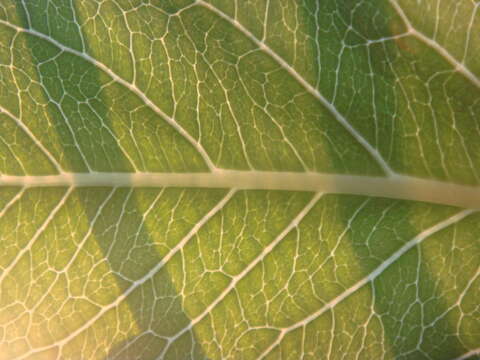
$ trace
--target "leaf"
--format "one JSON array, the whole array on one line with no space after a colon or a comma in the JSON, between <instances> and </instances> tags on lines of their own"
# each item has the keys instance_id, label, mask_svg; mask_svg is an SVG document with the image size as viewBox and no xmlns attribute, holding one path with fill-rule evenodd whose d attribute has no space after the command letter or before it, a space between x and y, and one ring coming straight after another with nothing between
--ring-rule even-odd
<instances>
[{"instance_id":1,"label":"leaf","mask_svg":"<svg viewBox=\"0 0 480 360\"><path fill-rule=\"evenodd\" d=\"M301 359L474 359L480 357L480 179L480 60L480 4L474 1L410 0L359 1L256 0L68 1L57 0L29 1L3 0L0 9L0 359Z\"/></svg>"}]
</instances>

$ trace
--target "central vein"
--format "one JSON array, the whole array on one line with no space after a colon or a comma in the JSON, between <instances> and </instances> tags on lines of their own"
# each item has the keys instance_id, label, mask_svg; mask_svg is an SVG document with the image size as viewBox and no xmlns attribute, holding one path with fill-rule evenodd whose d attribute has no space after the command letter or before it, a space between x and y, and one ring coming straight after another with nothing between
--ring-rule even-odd
<instances>
[{"instance_id":1,"label":"central vein","mask_svg":"<svg viewBox=\"0 0 480 360\"><path fill-rule=\"evenodd\" d=\"M15 186L42 187L50 186L101 187L107 186L120 187L188 187L275 190L302 191L371 196L436 203L467 208L480 208L480 187L460 185L406 176L376 177L330 174L306 172L242 171L232 170L215 170L208 173L105 173L98 172L86 173L62 173L57 175L35 176L16 176L0 175L0 186Z\"/></svg>"}]
</instances>

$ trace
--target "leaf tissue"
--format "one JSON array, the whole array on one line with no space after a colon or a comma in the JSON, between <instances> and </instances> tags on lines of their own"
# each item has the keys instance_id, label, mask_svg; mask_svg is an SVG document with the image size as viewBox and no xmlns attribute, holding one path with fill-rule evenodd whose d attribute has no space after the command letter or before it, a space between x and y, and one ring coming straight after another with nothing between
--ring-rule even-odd
<instances>
[{"instance_id":1,"label":"leaf tissue","mask_svg":"<svg viewBox=\"0 0 480 360\"><path fill-rule=\"evenodd\" d=\"M480 359L480 59L480 1L469 0L1 0L0 5L0 359L175 359L398 359L407 360Z\"/></svg>"}]
</instances>

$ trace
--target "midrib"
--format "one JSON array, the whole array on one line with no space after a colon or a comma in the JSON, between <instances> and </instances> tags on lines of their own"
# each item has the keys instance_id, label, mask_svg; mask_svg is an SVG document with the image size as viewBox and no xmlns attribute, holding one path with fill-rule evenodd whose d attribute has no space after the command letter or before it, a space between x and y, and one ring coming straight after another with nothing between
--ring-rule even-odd
<instances>
[{"instance_id":1,"label":"midrib","mask_svg":"<svg viewBox=\"0 0 480 360\"><path fill-rule=\"evenodd\" d=\"M243 189L304 191L340 194L351 194L428 202L468 208L480 209L480 187L461 185L407 176L396 175L388 177L379 177L359 176L305 172L242 171L232 170L215 170L207 173L103 173L99 172L87 173L62 173L57 175L37 176L18 176L0 175L0 186L52 187L57 186L96 187L183 187Z\"/></svg>"}]
</instances>

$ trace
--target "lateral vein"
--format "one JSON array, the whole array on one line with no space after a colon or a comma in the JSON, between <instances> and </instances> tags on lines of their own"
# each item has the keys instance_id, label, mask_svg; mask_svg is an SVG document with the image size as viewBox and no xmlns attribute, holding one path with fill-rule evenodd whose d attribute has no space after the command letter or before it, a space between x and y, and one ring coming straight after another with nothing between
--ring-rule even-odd
<instances>
[{"instance_id":1,"label":"lateral vein","mask_svg":"<svg viewBox=\"0 0 480 360\"><path fill-rule=\"evenodd\" d=\"M286 334L300 327L307 325L326 312L330 310L367 284L372 282L407 252L419 244L432 235L446 228L459 222L476 211L470 210L463 210L423 231L405 244L391 255L369 274L357 282L352 286L327 303L318 310L304 319L285 328L282 328L277 338L258 358L262 359L269 353L279 344Z\"/></svg>"},{"instance_id":2,"label":"lateral vein","mask_svg":"<svg viewBox=\"0 0 480 360\"><path fill-rule=\"evenodd\" d=\"M261 262L266 258L289 233L299 225L305 216L309 214L311 209L315 206L323 195L322 193L316 193L305 206L291 221L270 244L265 247L262 252L255 257L241 272L233 277L227 287L221 292L219 296L204 309L204 311L190 321L188 325L172 337L169 340L168 344L164 349L158 359L162 359L168 349L170 344L180 337L186 332L190 330L210 313L229 294L235 289L237 284L243 279Z\"/></svg>"},{"instance_id":3,"label":"lateral vein","mask_svg":"<svg viewBox=\"0 0 480 360\"><path fill-rule=\"evenodd\" d=\"M97 60L88 54L68 47L54 39L44 34L33 29L26 29L10 23L4 20L0 20L0 23L17 31L32 35L47 41L59 48L61 51L76 55L100 69L111 77L116 82L122 85L131 91L136 95L152 110L161 117L181 135L191 144L200 155L210 170L216 168L208 154L201 144L194 138L174 119L168 115L149 99L138 87L122 78L114 72L107 66L103 63Z\"/></svg>"},{"instance_id":4,"label":"lateral vein","mask_svg":"<svg viewBox=\"0 0 480 360\"><path fill-rule=\"evenodd\" d=\"M414 28L407 16L396 0L389 0L390 3L402 20L407 28L409 33L424 43L428 46L436 51L449 63L453 66L454 70L460 73L474 85L480 89L480 79L473 73L462 63L460 62L453 56L443 47L435 41Z\"/></svg>"},{"instance_id":5,"label":"lateral vein","mask_svg":"<svg viewBox=\"0 0 480 360\"><path fill-rule=\"evenodd\" d=\"M267 54L273 59L285 70L303 86L307 92L314 96L355 139L356 141L360 143L363 147L376 161L380 166L387 176L392 176L395 174L377 149L376 149L358 132L336 108L333 104L326 99L319 91L308 82L289 64L280 56L262 41L260 40L252 33L236 20L231 18L226 14L214 6L202 0L197 0L197 4L208 9L223 19L226 20L258 46L261 50Z\"/></svg>"},{"instance_id":6,"label":"lateral vein","mask_svg":"<svg viewBox=\"0 0 480 360\"><path fill-rule=\"evenodd\" d=\"M56 168L58 172L62 172L63 170L61 166L57 160L48 150L42 143L35 135L23 122L4 107L0 106L0 114L2 113L12 119L15 123L33 142L37 147L48 159L52 165Z\"/></svg>"},{"instance_id":7,"label":"lateral vein","mask_svg":"<svg viewBox=\"0 0 480 360\"><path fill-rule=\"evenodd\" d=\"M140 278L132 282L130 286L112 302L106 305L98 312L81 326L62 339L53 344L50 344L40 348L33 349L23 355L20 359L25 359L32 355L59 345L60 348L87 329L106 313L120 304L137 288L151 279L168 263L173 256L183 249L183 248L198 231L216 214L225 207L225 206L232 198L236 192L236 189L231 189L216 205L209 210L207 214L198 221L182 239L177 245L170 249L170 251L153 268Z\"/></svg>"}]
</instances>

